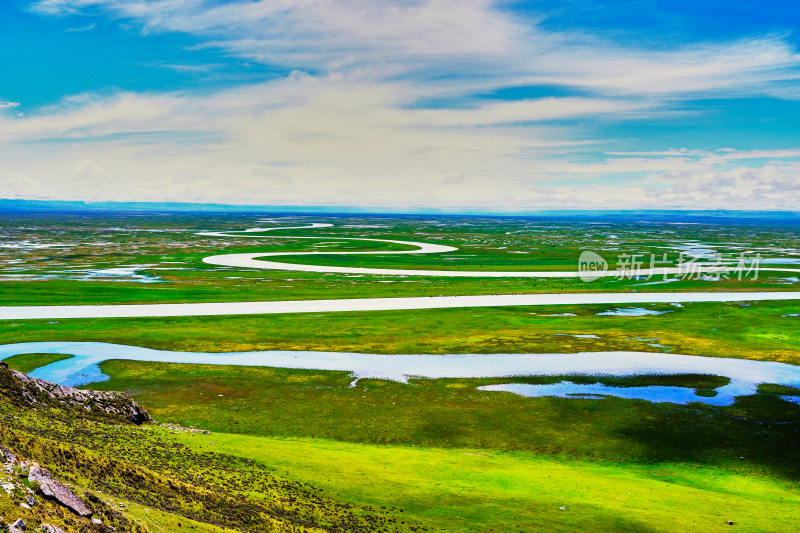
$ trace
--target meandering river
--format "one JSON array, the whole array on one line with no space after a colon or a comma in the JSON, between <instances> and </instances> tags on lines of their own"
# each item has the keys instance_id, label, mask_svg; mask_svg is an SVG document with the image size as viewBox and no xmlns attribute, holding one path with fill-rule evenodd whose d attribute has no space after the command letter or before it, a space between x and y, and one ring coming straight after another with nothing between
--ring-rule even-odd
<instances>
[{"instance_id":1,"label":"meandering river","mask_svg":"<svg viewBox=\"0 0 800 533\"><path fill-rule=\"evenodd\" d=\"M458 378L579 375L588 376L674 375L679 374L713 374L730 379L730 383L716 390L716 395L711 397L698 395L691 389L680 387L617 387L580 385L572 390L563 384L533 386L516 384L485 386L482 390L508 391L529 396L607 395L679 403L694 401L728 406L736 396L755 394L759 383L768 383L796 387L800 386L800 367L775 362L642 352L599 352L564 354L508 354L396 355L303 351L264 351L227 353L177 352L98 342L30 342L0 345L0 360L19 354L30 353L50 353L69 354L75 356L34 370L30 375L58 383L74 386L104 380L96 365L111 359L172 363L261 366L350 372L355 379L372 378L406 382L410 378Z\"/></svg>"},{"instance_id":2,"label":"meandering river","mask_svg":"<svg viewBox=\"0 0 800 533\"><path fill-rule=\"evenodd\" d=\"M410 378L456 378L581 375L586 376L622 376L668 374L712 374L729 378L730 382L707 395L685 387L614 387L601 384L578 384L565 380L560 383L536 385L511 382L480 387L483 391L504 391L526 396L556 396L568 398L598 398L612 396L678 403L701 402L717 405L731 405L737 396L755 394L760 383L769 383L795 387L800 386L800 367L774 362L641 352L600 352L569 354L496 354L398 355L297 351L273 351L230 353L175 352L96 342L33 342L0 345L0 360L22 353L60 353L74 356L32 371L32 376L67 385L80 385L106 379L97 365L112 358L154 362L262 366L349 372L355 379L374 378L405 382ZM800 291L770 292L584 293L391 298L171 304L0 307L0 320L239 315L289 313L404 310L467 307L674 303L785 300L800 300ZM580 272L508 272L381 269L301 265L259 260L264 257L295 255L446 253L457 249L449 246L405 241L336 237L337 240L375 241L417 247L413 250L382 252L287 252L219 255L205 258L206 263L236 267L366 274L418 276L521 277L578 277ZM252 237L269 230L331 227L330 223L309 226L247 230L239 233L207 232L199 235L217 237ZM677 268L642 270L642 275L683 273ZM785 400L800 403L800 396L784 396ZM316 239L320 237L286 236L290 238ZM774 270L797 272L797 269L770 268ZM612 271L602 275L618 275Z\"/></svg>"}]
</instances>

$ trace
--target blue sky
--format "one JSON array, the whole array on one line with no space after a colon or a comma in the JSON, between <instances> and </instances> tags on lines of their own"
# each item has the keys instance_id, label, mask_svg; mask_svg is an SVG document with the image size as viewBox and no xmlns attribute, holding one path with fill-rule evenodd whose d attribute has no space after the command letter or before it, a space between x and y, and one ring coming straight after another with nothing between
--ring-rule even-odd
<instances>
[{"instance_id":1,"label":"blue sky","mask_svg":"<svg viewBox=\"0 0 800 533\"><path fill-rule=\"evenodd\" d=\"M0 3L0 41L4 52L0 96L0 197L97 201L175 201L275 205L359 205L370 207L502 211L585 208L800 209L800 34L800 3L793 1L627 0L495 1L271 0L11 0Z\"/></svg>"}]
</instances>

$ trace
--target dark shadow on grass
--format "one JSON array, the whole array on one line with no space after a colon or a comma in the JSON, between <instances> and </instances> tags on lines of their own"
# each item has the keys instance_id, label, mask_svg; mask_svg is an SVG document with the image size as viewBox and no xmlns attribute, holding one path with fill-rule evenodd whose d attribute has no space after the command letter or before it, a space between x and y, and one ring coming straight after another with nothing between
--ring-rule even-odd
<instances>
[{"instance_id":1,"label":"dark shadow on grass","mask_svg":"<svg viewBox=\"0 0 800 533\"><path fill-rule=\"evenodd\" d=\"M618 425L614 431L620 436L634 442L644 450L645 460L652 462L673 461L694 462L753 467L790 479L800 479L800 406L773 396L755 396L739 397L733 406L720 408L697 404L686 407L669 405L654 405L648 416L630 419Z\"/></svg>"}]
</instances>

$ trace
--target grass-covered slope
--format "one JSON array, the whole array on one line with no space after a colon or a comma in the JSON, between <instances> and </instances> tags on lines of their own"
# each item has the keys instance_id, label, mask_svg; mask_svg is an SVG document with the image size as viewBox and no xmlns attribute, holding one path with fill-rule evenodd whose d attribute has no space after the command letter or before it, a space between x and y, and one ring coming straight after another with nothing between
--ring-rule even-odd
<instances>
[{"instance_id":1,"label":"grass-covered slope","mask_svg":"<svg viewBox=\"0 0 800 533\"><path fill-rule=\"evenodd\" d=\"M730 520L746 531L790 531L800 526L798 479L800 407L776 397L794 392L764 385L758 397L740 398L734 406L722 409L696 404L685 406L616 399L580 400L517 397L511 394L475 391L476 386L501 381L494 379L413 380L408 384L362 379L352 388L347 373L263 368L164 364L112 361L101 366L112 379L95 387L127 389L160 418L213 430L212 435L180 434L173 438L198 452L222 452L255 461L288 478L322 487L348 501L402 508L406 519L441 531L726 531ZM632 378L583 378L621 386L670 385L697 388L710 392L727 380L712 376L643 376ZM559 378L528 378L523 381L548 382Z\"/></svg>"},{"instance_id":2,"label":"grass-covered slope","mask_svg":"<svg viewBox=\"0 0 800 533\"><path fill-rule=\"evenodd\" d=\"M783 400L767 388L756 397L740 397L735 405L722 408L699 404L679 405L613 398L600 400L522 397L508 393L475 390L480 385L508 382L548 383L560 380L556 377L412 380L407 384L381 380L362 379L352 388L347 372L110 361L100 366L112 379L92 386L101 389L115 388L128 391L160 418L213 431L260 436L320 438L359 443L525 451L552 456L632 463L697 462L761 475L800 480L800 406ZM726 380L712 376L642 376L631 378L585 378L570 376L570 381L603 382L619 386L667 385L697 388L713 395L713 388L725 384Z\"/></svg>"},{"instance_id":3,"label":"grass-covered slope","mask_svg":"<svg viewBox=\"0 0 800 533\"><path fill-rule=\"evenodd\" d=\"M45 392L30 395L29 382L4 366L0 366L0 443L13 451L19 460L9 464L6 476L15 487L10 496L0 492L0 514L8 524L19 518L34 523L51 523L70 531L108 531L39 496L40 503L28 509L19 506L36 486L25 481L31 460L49 469L60 482L69 484L103 522L119 531L141 532L149 530L140 519L145 509L133 514L129 509L131 503L156 510L154 524L179 523L183 517L188 526L199 523L242 531L373 531L379 528L386 531L412 531L415 524L405 524L398 511L350 505L347 501L334 498L310 485L276 476L263 466L248 459L218 453L194 451L171 438L172 430L148 425L136 426L115 411L107 409L86 409L86 402L49 398ZM94 395L102 400L109 395L75 390L81 398ZM125 401L123 396L116 395L119 402Z\"/></svg>"},{"instance_id":4,"label":"grass-covered slope","mask_svg":"<svg viewBox=\"0 0 800 533\"><path fill-rule=\"evenodd\" d=\"M375 506L396 506L403 509L405 520L428 526L432 531L455 532L682 532L686 531L709 532L739 531L758 532L796 531L800 525L800 493L793 482L775 480L755 473L735 473L694 463L634 464L616 461L591 461L504 451L469 448L445 448L354 444L320 439L279 439L226 434L184 435L176 437L194 450L213 450L250 459L274 469L275 473L318 486L343 498Z\"/></svg>"}]
</instances>

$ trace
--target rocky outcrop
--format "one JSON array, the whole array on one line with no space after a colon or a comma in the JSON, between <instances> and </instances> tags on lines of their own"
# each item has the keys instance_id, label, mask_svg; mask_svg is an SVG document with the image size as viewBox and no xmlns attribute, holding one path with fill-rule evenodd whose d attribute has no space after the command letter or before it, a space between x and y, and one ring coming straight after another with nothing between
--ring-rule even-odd
<instances>
[{"instance_id":1,"label":"rocky outcrop","mask_svg":"<svg viewBox=\"0 0 800 533\"><path fill-rule=\"evenodd\" d=\"M68 508L78 515L84 517L90 516L93 512L82 499L81 499L65 485L55 480L51 474L47 469L42 467L37 463L33 462L30 466L28 481L39 483L39 489L44 496L53 500Z\"/></svg>"},{"instance_id":2,"label":"rocky outcrop","mask_svg":"<svg viewBox=\"0 0 800 533\"><path fill-rule=\"evenodd\" d=\"M85 502L80 498L68 487L55 479L49 471L38 463L33 461L21 460L8 448L0 444L0 459L3 459L3 470L8 472L14 469L20 469L28 474L28 481L36 483L42 495L68 508L78 515L84 517L91 516L93 512ZM23 487L17 482L4 482L3 487L9 495L17 491L22 491ZM28 509L36 505L36 500L31 496L32 492L28 489L29 494L25 496L25 504Z\"/></svg>"},{"instance_id":3,"label":"rocky outcrop","mask_svg":"<svg viewBox=\"0 0 800 533\"><path fill-rule=\"evenodd\" d=\"M8 368L7 364L0 362L0 396L4 396L17 403L22 403L32 406L70 408L76 408L91 414L120 419L139 425L152 420L145 410L126 394L118 392L112 392L83 390L60 385L36 378L32 378L22 373Z\"/></svg>"},{"instance_id":4,"label":"rocky outcrop","mask_svg":"<svg viewBox=\"0 0 800 533\"><path fill-rule=\"evenodd\" d=\"M11 450L4 446L0 444L0 462L13 464L17 462L17 457Z\"/></svg>"},{"instance_id":5,"label":"rocky outcrop","mask_svg":"<svg viewBox=\"0 0 800 533\"><path fill-rule=\"evenodd\" d=\"M207 430L200 429L194 428L188 428L175 424L167 423L163 423L158 426L169 429L173 434L182 433L187 433L200 434L207 435L212 433Z\"/></svg>"},{"instance_id":6,"label":"rocky outcrop","mask_svg":"<svg viewBox=\"0 0 800 533\"><path fill-rule=\"evenodd\" d=\"M62 529L56 526L49 524L43 524L40 526L40 530L46 533L66 533Z\"/></svg>"}]
</instances>

